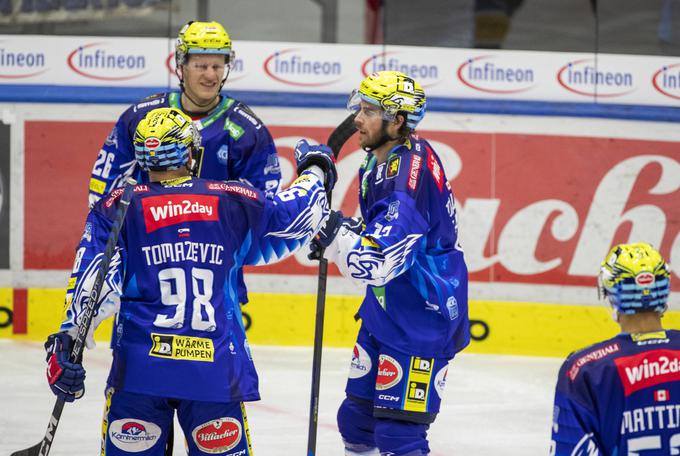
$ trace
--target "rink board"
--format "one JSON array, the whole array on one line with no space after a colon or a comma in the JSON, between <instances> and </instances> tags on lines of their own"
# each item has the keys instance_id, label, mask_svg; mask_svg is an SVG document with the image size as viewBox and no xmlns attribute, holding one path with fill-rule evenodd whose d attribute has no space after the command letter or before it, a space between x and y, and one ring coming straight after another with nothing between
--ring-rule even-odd
<instances>
[{"instance_id":1,"label":"rink board","mask_svg":"<svg viewBox=\"0 0 680 456\"><path fill-rule=\"evenodd\" d=\"M466 352L476 353L563 357L574 350L616 334L618 330L606 306L593 306L472 300L470 306L473 339ZM251 301L243 308L248 337L251 344L267 345L310 346L313 342L316 295L305 294L250 293ZM56 288L44 289L13 290L0 288L0 338L12 338L41 341L49 334L57 330L60 321L65 290ZM359 325L354 316L361 302L361 297L330 295L326 301L324 336L324 347L352 347ZM680 328L680 311L669 311L663 318L666 328ZM108 320L98 329L96 338L100 341L110 340L112 320ZM19 328L7 322L8 310L13 313L14 321L19 323Z\"/></svg>"}]
</instances>

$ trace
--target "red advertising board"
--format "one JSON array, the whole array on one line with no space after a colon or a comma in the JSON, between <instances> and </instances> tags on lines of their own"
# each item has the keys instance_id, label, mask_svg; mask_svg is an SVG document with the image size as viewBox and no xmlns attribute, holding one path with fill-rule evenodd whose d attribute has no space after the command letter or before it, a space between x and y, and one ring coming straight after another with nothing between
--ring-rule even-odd
<instances>
[{"instance_id":1,"label":"red advertising board","mask_svg":"<svg viewBox=\"0 0 680 456\"><path fill-rule=\"evenodd\" d=\"M591 286L600 261L615 242L646 241L658 247L668 259L680 246L680 142L526 134L421 131L442 158L460 208L460 233L473 281ZM111 123L30 121L25 123L25 237L24 264L26 269L70 269L75 247L81 234L87 207L87 190L90 170L102 142L111 128ZM283 161L293 162L290 138L306 137L321 142L329 135L331 128L296 126L292 127L270 126ZM356 180L342 177L332 197L346 215L356 213L358 186ZM250 270L255 273L316 274L316 268L302 265L293 257L279 264ZM338 163L341 175L355 174L357 159L362 154L354 137L344 149ZM292 176L286 175L282 184L287 186Z\"/></svg>"}]
</instances>

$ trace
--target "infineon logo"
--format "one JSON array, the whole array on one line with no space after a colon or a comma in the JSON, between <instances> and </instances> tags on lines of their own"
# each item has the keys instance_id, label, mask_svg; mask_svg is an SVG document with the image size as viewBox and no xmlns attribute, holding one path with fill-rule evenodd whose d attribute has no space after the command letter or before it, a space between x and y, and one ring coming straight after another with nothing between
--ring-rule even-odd
<instances>
[{"instance_id":1,"label":"infineon logo","mask_svg":"<svg viewBox=\"0 0 680 456\"><path fill-rule=\"evenodd\" d=\"M611 71L601 68L597 68L594 64L594 59L582 59L569 62L559 69L557 75L558 83L565 89L573 93L584 96L593 97L616 97L625 95L635 90L633 74L629 72Z\"/></svg>"},{"instance_id":2,"label":"infineon logo","mask_svg":"<svg viewBox=\"0 0 680 456\"><path fill-rule=\"evenodd\" d=\"M128 80L138 78L147 72L146 56L126 53L117 50L113 45L105 43L90 43L76 48L70 52L67 58L67 63L69 68L76 73L87 78L99 80L117 81Z\"/></svg>"},{"instance_id":3,"label":"infineon logo","mask_svg":"<svg viewBox=\"0 0 680 456\"><path fill-rule=\"evenodd\" d=\"M680 63L672 65L665 65L655 72L652 78L653 87L660 93L665 96L675 99L680 100Z\"/></svg>"},{"instance_id":4,"label":"infineon logo","mask_svg":"<svg viewBox=\"0 0 680 456\"><path fill-rule=\"evenodd\" d=\"M458 79L466 86L476 91L497 94L509 94L527 91L535 87L535 77L533 69L520 67L513 63L505 62L502 56L484 55L468 59L458 67L456 74Z\"/></svg>"},{"instance_id":5,"label":"infineon logo","mask_svg":"<svg viewBox=\"0 0 680 456\"><path fill-rule=\"evenodd\" d=\"M310 87L330 85L342 80L342 65L340 61L327 60L323 58L323 52L316 52L302 48L279 50L267 57L263 64L263 68L267 76L279 82L289 85Z\"/></svg>"},{"instance_id":6,"label":"infineon logo","mask_svg":"<svg viewBox=\"0 0 680 456\"><path fill-rule=\"evenodd\" d=\"M11 49L7 49L4 47L0 47L0 79L16 79L29 78L43 73L49 69L46 66L46 57L44 53L40 52L34 52Z\"/></svg>"},{"instance_id":7,"label":"infineon logo","mask_svg":"<svg viewBox=\"0 0 680 456\"><path fill-rule=\"evenodd\" d=\"M433 64L420 64L407 60L403 60L403 54L395 51L388 51L373 55L364 61L361 66L361 71L364 77L366 77L373 73L380 71L399 71L414 79L423 87L429 87L435 85L441 81L439 67Z\"/></svg>"},{"instance_id":8,"label":"infineon logo","mask_svg":"<svg viewBox=\"0 0 680 456\"><path fill-rule=\"evenodd\" d=\"M184 194L177 194L174 195L150 196L142 199L143 212L146 228L146 232L149 233L164 227L186 222L195 221L214 221L218 220L218 197L210 195Z\"/></svg>"}]
</instances>

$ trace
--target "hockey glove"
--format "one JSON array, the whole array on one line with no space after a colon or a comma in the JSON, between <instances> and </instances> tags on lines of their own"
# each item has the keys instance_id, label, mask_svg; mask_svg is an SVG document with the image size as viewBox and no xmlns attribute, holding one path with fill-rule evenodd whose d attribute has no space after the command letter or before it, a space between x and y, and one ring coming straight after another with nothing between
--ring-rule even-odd
<instances>
[{"instance_id":1,"label":"hockey glove","mask_svg":"<svg viewBox=\"0 0 680 456\"><path fill-rule=\"evenodd\" d=\"M308 259L317 260L321 258L321 251L329 246L333 241L341 228L346 229L355 233L360 234L365 227L362 218L344 217L341 211L332 211L327 219L325 224L320 230L310 244L311 253L308 255Z\"/></svg>"},{"instance_id":2,"label":"hockey glove","mask_svg":"<svg viewBox=\"0 0 680 456\"><path fill-rule=\"evenodd\" d=\"M46 373L48 382L53 393L59 398L67 402L71 402L82 397L85 390L84 382L85 378L85 371L80 361L77 363L70 362L70 357L73 340L69 333L61 332L49 336L45 344L45 348L47 352L47 369Z\"/></svg>"},{"instance_id":3,"label":"hockey glove","mask_svg":"<svg viewBox=\"0 0 680 456\"><path fill-rule=\"evenodd\" d=\"M318 166L323 172L325 176L325 180L324 184L327 192L333 188L337 180L337 171L335 165L335 158L331 149L325 145L311 145L305 140L300 140L297 144L295 150L295 158L297 165L297 171L298 175L311 166Z\"/></svg>"}]
</instances>

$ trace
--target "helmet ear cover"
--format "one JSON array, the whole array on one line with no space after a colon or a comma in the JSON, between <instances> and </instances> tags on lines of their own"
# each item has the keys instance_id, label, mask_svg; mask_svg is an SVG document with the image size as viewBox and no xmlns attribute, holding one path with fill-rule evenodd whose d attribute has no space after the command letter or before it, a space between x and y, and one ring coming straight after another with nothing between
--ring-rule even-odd
<instances>
[{"instance_id":1,"label":"helmet ear cover","mask_svg":"<svg viewBox=\"0 0 680 456\"><path fill-rule=\"evenodd\" d=\"M659 252L649 244L642 243L614 245L602 263L598 277L598 296L602 299L606 298L619 313L629 314L651 311L661 313L665 312L670 291L670 268Z\"/></svg>"}]
</instances>

